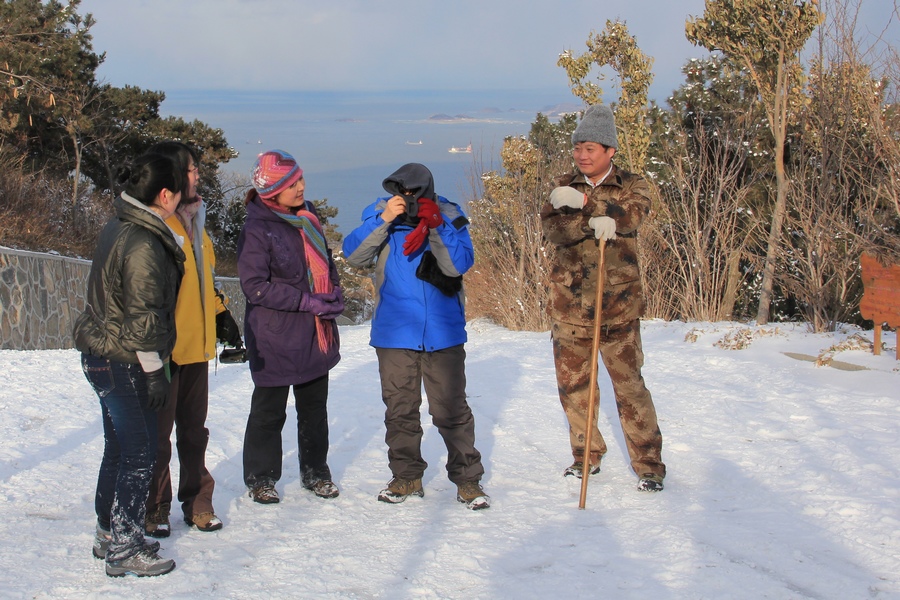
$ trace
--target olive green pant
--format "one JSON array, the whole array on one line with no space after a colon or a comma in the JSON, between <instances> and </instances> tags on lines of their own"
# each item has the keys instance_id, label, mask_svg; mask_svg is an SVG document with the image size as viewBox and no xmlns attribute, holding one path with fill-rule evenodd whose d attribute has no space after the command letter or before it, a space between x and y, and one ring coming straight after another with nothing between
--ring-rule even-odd
<instances>
[{"instance_id":1,"label":"olive green pant","mask_svg":"<svg viewBox=\"0 0 900 600\"><path fill-rule=\"evenodd\" d=\"M448 477L453 483L460 484L466 481L479 481L484 473L480 452L475 447L475 420L466 399L465 352L463 344L432 352L402 349L376 348L384 402L386 407L385 419L389 466L394 476L405 479L417 479L423 477L427 464L421 453L421 442L423 435L420 413L422 398L421 391L423 383L428 400L428 409L434 424L445 443L448 453L447 466Z\"/></svg>"}]
</instances>

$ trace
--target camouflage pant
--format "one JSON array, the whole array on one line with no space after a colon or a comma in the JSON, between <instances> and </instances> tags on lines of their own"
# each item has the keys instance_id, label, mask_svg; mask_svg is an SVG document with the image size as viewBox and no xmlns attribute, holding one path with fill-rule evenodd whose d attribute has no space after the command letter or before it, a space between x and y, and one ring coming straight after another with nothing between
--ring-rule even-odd
<instances>
[{"instance_id":1,"label":"camouflage pant","mask_svg":"<svg viewBox=\"0 0 900 600\"><path fill-rule=\"evenodd\" d=\"M651 396L644 383L641 373L644 358L641 345L639 320L635 320L610 329L602 327L599 348L602 360L609 374L615 395L619 417L633 469L639 475L650 473L664 477L667 470L661 459L662 438ZM591 366L593 329L553 320L551 331L559 394L569 424L570 442L575 459L583 461ZM595 411L591 444L591 462L597 464L608 449L597 427L598 406Z\"/></svg>"}]
</instances>

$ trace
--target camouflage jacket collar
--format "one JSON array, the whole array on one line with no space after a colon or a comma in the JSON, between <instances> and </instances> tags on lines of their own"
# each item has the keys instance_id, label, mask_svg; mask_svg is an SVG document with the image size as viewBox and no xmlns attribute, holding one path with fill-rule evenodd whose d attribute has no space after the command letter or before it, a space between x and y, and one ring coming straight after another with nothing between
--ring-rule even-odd
<instances>
[{"instance_id":1,"label":"camouflage jacket collar","mask_svg":"<svg viewBox=\"0 0 900 600\"><path fill-rule=\"evenodd\" d=\"M612 171L604 180L596 186L592 186L584 174L577 170L561 177L558 181L559 186L566 186L575 183L580 183L590 187L612 186L623 187L624 183L623 174L625 172L613 163L612 167Z\"/></svg>"}]
</instances>

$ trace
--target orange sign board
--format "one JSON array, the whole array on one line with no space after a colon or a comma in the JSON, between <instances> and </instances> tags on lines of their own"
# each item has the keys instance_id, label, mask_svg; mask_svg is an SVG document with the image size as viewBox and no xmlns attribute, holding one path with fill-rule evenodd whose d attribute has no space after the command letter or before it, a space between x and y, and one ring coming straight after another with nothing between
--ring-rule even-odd
<instances>
[{"instance_id":1,"label":"orange sign board","mask_svg":"<svg viewBox=\"0 0 900 600\"><path fill-rule=\"evenodd\" d=\"M860 312L865 319L872 320L875 324L875 337L874 354L880 354L882 324L886 323L893 328L900 328L900 265L892 265L884 266L873 256L863 253L861 257L862 278L864 289L864 293L860 303ZM898 344L897 355L900 360L900 344Z\"/></svg>"}]
</instances>

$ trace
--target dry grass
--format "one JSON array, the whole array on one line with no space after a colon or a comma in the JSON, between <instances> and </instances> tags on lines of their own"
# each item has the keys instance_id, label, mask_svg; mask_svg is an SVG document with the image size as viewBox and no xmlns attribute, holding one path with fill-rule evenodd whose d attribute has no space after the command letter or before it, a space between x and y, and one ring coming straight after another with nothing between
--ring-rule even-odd
<instances>
[{"instance_id":1,"label":"dry grass","mask_svg":"<svg viewBox=\"0 0 900 600\"><path fill-rule=\"evenodd\" d=\"M0 244L8 247L39 252L54 252L68 256L90 258L99 232L113 212L108 200L96 198L88 190L81 193L77 202L73 204L71 198L71 188L69 182L50 179L40 174L28 175L15 160L8 157L0 156Z\"/></svg>"}]
</instances>

